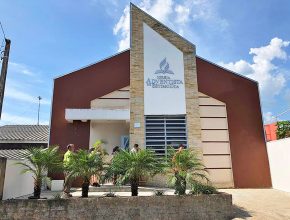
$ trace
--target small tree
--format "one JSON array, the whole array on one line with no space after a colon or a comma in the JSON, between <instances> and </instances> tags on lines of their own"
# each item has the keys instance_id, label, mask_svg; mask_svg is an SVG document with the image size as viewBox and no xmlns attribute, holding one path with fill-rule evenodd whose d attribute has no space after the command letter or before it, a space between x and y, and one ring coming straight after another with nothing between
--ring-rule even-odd
<instances>
[{"instance_id":1,"label":"small tree","mask_svg":"<svg viewBox=\"0 0 290 220\"><path fill-rule=\"evenodd\" d=\"M88 153L87 151L79 149L76 153L72 155L71 159L68 164L67 164L65 169L69 172L69 178L72 178L81 177L83 181L82 186L82 197L88 197L90 179L92 175L98 175L98 177L103 169L103 160L101 156L96 152Z\"/></svg>"},{"instance_id":2,"label":"small tree","mask_svg":"<svg viewBox=\"0 0 290 220\"><path fill-rule=\"evenodd\" d=\"M281 139L285 138L290 137L290 121L280 121L278 122L277 123L277 129L276 131L277 139Z\"/></svg>"},{"instance_id":3,"label":"small tree","mask_svg":"<svg viewBox=\"0 0 290 220\"><path fill-rule=\"evenodd\" d=\"M15 163L24 167L21 173L31 173L33 174L34 182L34 193L33 197L29 197L35 199L39 199L41 194L41 189L42 183L44 178L47 178L47 173L49 169L51 171L60 170L62 166L62 163L61 158L58 152L58 147L50 147L45 149L41 148L32 148L28 149L28 152L25 157L26 161Z\"/></svg>"},{"instance_id":4,"label":"small tree","mask_svg":"<svg viewBox=\"0 0 290 220\"><path fill-rule=\"evenodd\" d=\"M156 157L154 153L148 150L143 149L137 152L122 151L116 154L113 159L111 164L106 173L106 178L112 178L115 174L117 177L117 184L125 184L129 183L131 186L131 196L138 196L138 191L139 181L141 177L153 176L162 171L162 167L161 164Z\"/></svg>"},{"instance_id":5,"label":"small tree","mask_svg":"<svg viewBox=\"0 0 290 220\"><path fill-rule=\"evenodd\" d=\"M202 162L199 158L197 152L191 148L189 149L185 149L175 152L174 148L168 150L167 166L167 173L169 177L169 184L175 187L175 192L179 195L184 195L186 192L186 188L188 184L192 184L204 180L209 181L206 175L205 167Z\"/></svg>"}]
</instances>

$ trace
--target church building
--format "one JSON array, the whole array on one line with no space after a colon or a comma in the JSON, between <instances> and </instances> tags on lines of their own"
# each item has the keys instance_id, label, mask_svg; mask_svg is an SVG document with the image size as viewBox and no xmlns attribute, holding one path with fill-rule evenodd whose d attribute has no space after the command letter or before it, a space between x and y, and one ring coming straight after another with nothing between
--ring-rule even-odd
<instances>
[{"instance_id":1,"label":"church building","mask_svg":"<svg viewBox=\"0 0 290 220\"><path fill-rule=\"evenodd\" d=\"M264 133L259 94L258 83L253 80L226 69L196 55L196 46L173 31L131 3L130 12L131 17L130 38L130 49L122 52L70 73L54 79L54 83L49 145L59 145L64 152L68 143L73 143L79 148L89 149L96 140L102 140L107 151L111 153L114 146L119 146L125 149L130 148L136 143L142 148L153 150L159 156L167 155L167 145L177 148L180 144L198 149L208 172L211 180L216 187L239 188L256 188L271 187L271 180Z\"/></svg>"}]
</instances>

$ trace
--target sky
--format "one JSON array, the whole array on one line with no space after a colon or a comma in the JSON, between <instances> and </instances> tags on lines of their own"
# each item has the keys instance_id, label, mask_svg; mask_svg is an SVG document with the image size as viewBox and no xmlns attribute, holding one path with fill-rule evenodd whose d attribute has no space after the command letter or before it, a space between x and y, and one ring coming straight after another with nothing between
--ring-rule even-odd
<instances>
[{"instance_id":1,"label":"sky","mask_svg":"<svg viewBox=\"0 0 290 220\"><path fill-rule=\"evenodd\" d=\"M37 124L38 95L42 97L40 111L40 124L49 124L50 118L51 100L53 89L53 78L68 73L129 48L129 7L130 1L125 0L54 0L46 1L0 0L0 18L7 38L11 39L11 47L3 110L0 125L13 124ZM276 116L290 108L290 0L253 0L249 1L239 0L137 0L131 1L145 11L196 45L197 55L255 80L259 82L263 115L265 124L277 120L290 120L290 112L277 117ZM0 44L4 36L0 33Z\"/></svg>"}]
</instances>

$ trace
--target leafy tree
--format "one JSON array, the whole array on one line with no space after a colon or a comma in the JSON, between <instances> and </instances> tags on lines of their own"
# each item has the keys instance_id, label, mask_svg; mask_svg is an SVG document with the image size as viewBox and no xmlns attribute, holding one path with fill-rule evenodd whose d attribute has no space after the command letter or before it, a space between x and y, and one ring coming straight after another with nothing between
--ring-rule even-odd
<instances>
[{"instance_id":1,"label":"leafy tree","mask_svg":"<svg viewBox=\"0 0 290 220\"><path fill-rule=\"evenodd\" d=\"M131 186L131 196L138 196L138 191L139 181L141 177L153 176L162 171L162 164L158 160L153 152L148 150L143 149L137 152L121 151L116 154L112 160L112 162L106 173L106 178L112 178L113 176L117 176L117 184L125 184L129 183Z\"/></svg>"},{"instance_id":2,"label":"leafy tree","mask_svg":"<svg viewBox=\"0 0 290 220\"><path fill-rule=\"evenodd\" d=\"M290 137L290 121L280 121L278 122L277 123L277 129L276 131L277 139L281 139L285 138Z\"/></svg>"},{"instance_id":3,"label":"leafy tree","mask_svg":"<svg viewBox=\"0 0 290 220\"><path fill-rule=\"evenodd\" d=\"M92 175L98 175L98 177L103 169L103 165L104 165L102 156L98 153L94 151L90 153L84 150L80 149L74 154L72 156L68 164L67 164L65 169L69 172L69 178L74 178L81 177L83 181L82 186L82 197L88 197L90 179Z\"/></svg>"},{"instance_id":4,"label":"leafy tree","mask_svg":"<svg viewBox=\"0 0 290 220\"><path fill-rule=\"evenodd\" d=\"M168 150L167 169L167 173L169 177L169 184L175 187L175 193L179 195L184 195L186 192L186 188L188 184L192 185L203 180L209 181L206 174L205 167L202 162L199 158L197 152L191 148L189 149L183 149L176 152L172 148Z\"/></svg>"},{"instance_id":5,"label":"leafy tree","mask_svg":"<svg viewBox=\"0 0 290 220\"><path fill-rule=\"evenodd\" d=\"M34 182L34 192L32 197L29 197L35 199L39 199L41 194L41 188L43 180L43 179L47 178L47 174L48 170L53 171L60 170L62 166L62 163L61 158L58 152L58 147L50 147L45 149L41 148L32 148L28 149L28 152L25 157L26 161L15 163L24 167L21 173L31 173L33 174Z\"/></svg>"}]
</instances>

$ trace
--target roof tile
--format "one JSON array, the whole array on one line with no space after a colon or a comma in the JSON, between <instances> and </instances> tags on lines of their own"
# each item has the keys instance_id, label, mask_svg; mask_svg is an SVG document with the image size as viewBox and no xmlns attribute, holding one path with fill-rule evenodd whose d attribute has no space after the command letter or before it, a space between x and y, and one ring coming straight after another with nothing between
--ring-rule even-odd
<instances>
[{"instance_id":1,"label":"roof tile","mask_svg":"<svg viewBox=\"0 0 290 220\"><path fill-rule=\"evenodd\" d=\"M31 141L36 142L34 141L48 142L49 130L49 126L47 125L6 125L0 127L0 141Z\"/></svg>"}]
</instances>

